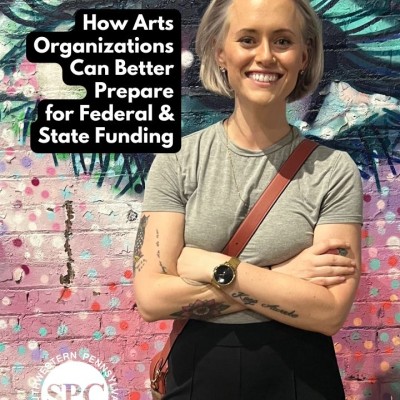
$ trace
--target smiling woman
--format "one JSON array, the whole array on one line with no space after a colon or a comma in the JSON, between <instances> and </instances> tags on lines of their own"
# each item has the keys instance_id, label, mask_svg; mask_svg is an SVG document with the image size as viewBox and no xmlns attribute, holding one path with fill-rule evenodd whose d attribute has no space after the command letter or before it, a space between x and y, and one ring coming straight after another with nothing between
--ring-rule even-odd
<instances>
[{"instance_id":1,"label":"smiling woman","mask_svg":"<svg viewBox=\"0 0 400 400\"><path fill-rule=\"evenodd\" d=\"M317 86L322 74L323 59L321 25L308 0L212 0L199 26L196 48L201 61L200 76L206 89L234 98L234 109L230 117L207 128L184 137L178 154L159 154L154 161L147 181L140 232L135 250L135 286L138 309L145 320L185 319L189 321L177 339L169 357L165 400L209 399L252 400L341 400L345 398L331 338L340 328L350 309L359 280L360 256L360 228L362 221L362 191L358 169L346 153L319 146L305 162L261 224L237 259L221 253L224 247L279 169L303 140L298 130L288 124L286 117L287 103L304 97Z\"/></svg>"}]
</instances>

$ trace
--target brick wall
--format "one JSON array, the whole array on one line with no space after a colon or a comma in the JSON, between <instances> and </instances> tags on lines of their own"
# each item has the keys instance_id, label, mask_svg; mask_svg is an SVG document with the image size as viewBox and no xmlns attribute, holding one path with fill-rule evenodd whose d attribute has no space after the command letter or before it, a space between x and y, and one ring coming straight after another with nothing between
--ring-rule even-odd
<instances>
[{"instance_id":1,"label":"brick wall","mask_svg":"<svg viewBox=\"0 0 400 400\"><path fill-rule=\"evenodd\" d=\"M35 381L45 363L62 353L93 354L114 372L122 398L131 400L148 399L147 361L162 345L170 326L169 322L143 323L136 312L132 281L131 259L143 192L143 180L152 159L151 155L35 154L29 148L29 127L38 97L79 97L79 89L63 88L57 68L32 64L26 61L24 53L24 37L35 27L52 30L65 28L73 21L71 16L76 8L103 7L173 7L181 10L183 21L182 123L184 134L198 129L230 112L230 102L205 93L198 85L198 62L193 56L193 41L197 22L207 3L203 0L181 1L158 0L115 2L95 0L82 4L78 1L47 5L42 2L0 2L0 60L0 295L0 400L35 399ZM400 9L395 1L313 1L323 19L326 48L326 72L322 83L314 96L290 106L289 118L308 135L330 146L347 150L358 164L364 184L363 262L361 284L356 301L344 327L335 337L337 355L349 400L387 400L400 398L400 270L399 130L400 48L398 21Z\"/></svg>"}]
</instances>

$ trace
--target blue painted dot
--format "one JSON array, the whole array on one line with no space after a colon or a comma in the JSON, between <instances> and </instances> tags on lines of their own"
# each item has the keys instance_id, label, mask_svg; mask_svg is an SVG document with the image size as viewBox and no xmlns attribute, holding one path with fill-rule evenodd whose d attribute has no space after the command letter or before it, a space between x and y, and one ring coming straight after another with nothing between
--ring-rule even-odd
<instances>
[{"instance_id":1,"label":"blue painted dot","mask_svg":"<svg viewBox=\"0 0 400 400\"><path fill-rule=\"evenodd\" d=\"M62 324L58 327L57 332L58 336L65 336L68 332L68 327L64 324Z\"/></svg>"},{"instance_id":2,"label":"blue painted dot","mask_svg":"<svg viewBox=\"0 0 400 400\"><path fill-rule=\"evenodd\" d=\"M123 275L120 279L120 283L123 285L130 285L132 284L132 280L130 280L126 278Z\"/></svg>"},{"instance_id":3,"label":"blue painted dot","mask_svg":"<svg viewBox=\"0 0 400 400\"><path fill-rule=\"evenodd\" d=\"M46 328L45 327L41 327L39 330L39 334L41 337L45 337L46 336L48 332Z\"/></svg>"},{"instance_id":4,"label":"blue painted dot","mask_svg":"<svg viewBox=\"0 0 400 400\"><path fill-rule=\"evenodd\" d=\"M8 227L1 219L0 224L0 236L6 234L8 230Z\"/></svg>"},{"instance_id":5,"label":"blue painted dot","mask_svg":"<svg viewBox=\"0 0 400 400\"><path fill-rule=\"evenodd\" d=\"M91 258L91 252L89 250L85 250L81 252L80 257L81 259L86 260L90 260Z\"/></svg>"},{"instance_id":6,"label":"blue painted dot","mask_svg":"<svg viewBox=\"0 0 400 400\"><path fill-rule=\"evenodd\" d=\"M381 341L385 343L388 342L390 337L389 336L386 332L382 332L384 333L381 333L379 337Z\"/></svg>"},{"instance_id":7,"label":"blue painted dot","mask_svg":"<svg viewBox=\"0 0 400 400\"><path fill-rule=\"evenodd\" d=\"M0 173L5 172L6 168L6 164L4 162L0 162Z\"/></svg>"},{"instance_id":8,"label":"blue painted dot","mask_svg":"<svg viewBox=\"0 0 400 400\"><path fill-rule=\"evenodd\" d=\"M359 332L353 332L351 335L351 340L353 341L357 341L361 339L361 336Z\"/></svg>"},{"instance_id":9,"label":"blue painted dot","mask_svg":"<svg viewBox=\"0 0 400 400\"><path fill-rule=\"evenodd\" d=\"M98 273L97 270L92 268L87 271L87 276L90 278L94 279L98 277Z\"/></svg>"},{"instance_id":10,"label":"blue painted dot","mask_svg":"<svg viewBox=\"0 0 400 400\"><path fill-rule=\"evenodd\" d=\"M109 303L109 307L111 308L115 308L119 306L120 304L120 299L115 297L114 297L110 299Z\"/></svg>"},{"instance_id":11,"label":"blue painted dot","mask_svg":"<svg viewBox=\"0 0 400 400\"><path fill-rule=\"evenodd\" d=\"M19 345L17 349L18 354L21 355L21 356L26 354L26 350L27 351L25 346L21 345Z\"/></svg>"},{"instance_id":12,"label":"blue painted dot","mask_svg":"<svg viewBox=\"0 0 400 400\"><path fill-rule=\"evenodd\" d=\"M84 215L86 220L88 221L92 221L93 219L93 215L92 213L88 211L88 213L87 211Z\"/></svg>"},{"instance_id":13,"label":"blue painted dot","mask_svg":"<svg viewBox=\"0 0 400 400\"><path fill-rule=\"evenodd\" d=\"M102 239L101 242L102 246L106 248L111 246L112 244L112 239L109 235L105 235Z\"/></svg>"},{"instance_id":14,"label":"blue painted dot","mask_svg":"<svg viewBox=\"0 0 400 400\"><path fill-rule=\"evenodd\" d=\"M106 336L114 336L116 335L116 331L115 327L111 326L108 326L105 328L105 332Z\"/></svg>"},{"instance_id":15,"label":"blue painted dot","mask_svg":"<svg viewBox=\"0 0 400 400\"><path fill-rule=\"evenodd\" d=\"M0 343L0 352L4 352L6 348L6 345L4 343Z\"/></svg>"},{"instance_id":16,"label":"blue painted dot","mask_svg":"<svg viewBox=\"0 0 400 400\"><path fill-rule=\"evenodd\" d=\"M23 372L24 368L23 364L17 363L13 365L12 369L15 374L21 374Z\"/></svg>"},{"instance_id":17,"label":"blue painted dot","mask_svg":"<svg viewBox=\"0 0 400 400\"><path fill-rule=\"evenodd\" d=\"M392 289L396 290L400 288L400 280L393 280L391 283L391 285Z\"/></svg>"},{"instance_id":18,"label":"blue painted dot","mask_svg":"<svg viewBox=\"0 0 400 400\"><path fill-rule=\"evenodd\" d=\"M390 211L385 214L385 219L387 223L391 224L395 222L396 220L396 214Z\"/></svg>"},{"instance_id":19,"label":"blue painted dot","mask_svg":"<svg viewBox=\"0 0 400 400\"><path fill-rule=\"evenodd\" d=\"M101 340L102 337L102 333L98 331L95 331L93 334L93 339L96 340Z\"/></svg>"},{"instance_id":20,"label":"blue painted dot","mask_svg":"<svg viewBox=\"0 0 400 400\"><path fill-rule=\"evenodd\" d=\"M8 386L10 384L10 380L9 376L4 376L4 375L0 377L0 383L5 386Z\"/></svg>"},{"instance_id":21,"label":"blue painted dot","mask_svg":"<svg viewBox=\"0 0 400 400\"><path fill-rule=\"evenodd\" d=\"M41 359L44 360L48 360L49 358L49 352L45 350L41 350Z\"/></svg>"},{"instance_id":22,"label":"blue painted dot","mask_svg":"<svg viewBox=\"0 0 400 400\"><path fill-rule=\"evenodd\" d=\"M51 211L47 211L47 217L49 221L54 221L55 219L55 213Z\"/></svg>"},{"instance_id":23,"label":"blue painted dot","mask_svg":"<svg viewBox=\"0 0 400 400\"><path fill-rule=\"evenodd\" d=\"M45 154L43 153L35 153L36 158L41 159L43 159L45 156Z\"/></svg>"},{"instance_id":24,"label":"blue painted dot","mask_svg":"<svg viewBox=\"0 0 400 400\"><path fill-rule=\"evenodd\" d=\"M380 269L381 264L379 259L371 259L370 262L370 268L375 271Z\"/></svg>"}]
</instances>

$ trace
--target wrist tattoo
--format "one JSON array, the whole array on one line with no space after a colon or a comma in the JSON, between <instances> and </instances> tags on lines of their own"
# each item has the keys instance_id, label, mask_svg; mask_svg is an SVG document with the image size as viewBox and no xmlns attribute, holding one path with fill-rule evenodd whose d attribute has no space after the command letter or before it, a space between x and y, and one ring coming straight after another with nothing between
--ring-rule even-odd
<instances>
[{"instance_id":1,"label":"wrist tattoo","mask_svg":"<svg viewBox=\"0 0 400 400\"><path fill-rule=\"evenodd\" d=\"M299 317L295 310L289 311L282 309L279 305L265 304L261 304L262 307L271 309L271 310L279 313L292 318L296 318Z\"/></svg>"},{"instance_id":2,"label":"wrist tattoo","mask_svg":"<svg viewBox=\"0 0 400 400\"><path fill-rule=\"evenodd\" d=\"M171 316L178 318L189 319L200 319L200 320L213 318L222 315L223 312L231 306L222 303L218 303L214 300L206 300L204 301L200 300L196 300L195 302L183 307L181 311L177 312L171 314Z\"/></svg>"},{"instance_id":3,"label":"wrist tattoo","mask_svg":"<svg viewBox=\"0 0 400 400\"><path fill-rule=\"evenodd\" d=\"M144 243L145 230L149 217L145 215L144 214L141 218L138 229L135 243L134 248L134 252L133 267L134 271L140 271L145 263L146 262L139 262L142 258L143 256L142 251L143 241Z\"/></svg>"},{"instance_id":4,"label":"wrist tattoo","mask_svg":"<svg viewBox=\"0 0 400 400\"><path fill-rule=\"evenodd\" d=\"M245 306L246 305L254 305L258 303L258 301L257 300L250 297L249 296L249 295L242 292L234 292L236 293L232 293L232 297L235 298L239 298Z\"/></svg>"}]
</instances>

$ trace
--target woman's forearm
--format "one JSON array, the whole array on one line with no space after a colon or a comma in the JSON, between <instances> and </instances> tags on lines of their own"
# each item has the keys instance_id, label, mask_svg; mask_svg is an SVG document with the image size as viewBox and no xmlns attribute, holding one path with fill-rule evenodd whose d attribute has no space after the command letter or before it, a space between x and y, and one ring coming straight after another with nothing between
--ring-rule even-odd
<instances>
[{"instance_id":1,"label":"woman's forearm","mask_svg":"<svg viewBox=\"0 0 400 400\"><path fill-rule=\"evenodd\" d=\"M234 313L245 309L245 306L236 301L222 291L216 289L208 284L194 285L189 283L177 276L162 274L145 275L141 280L140 273L135 277L136 283L136 298L138 310L144 319L149 322L164 319L196 319L205 320L223 315Z\"/></svg>"}]
</instances>

